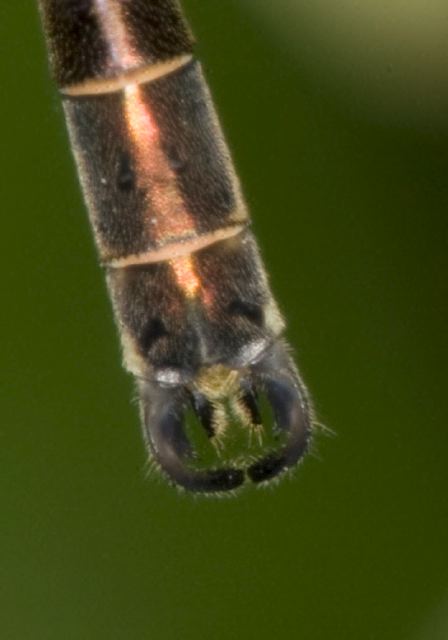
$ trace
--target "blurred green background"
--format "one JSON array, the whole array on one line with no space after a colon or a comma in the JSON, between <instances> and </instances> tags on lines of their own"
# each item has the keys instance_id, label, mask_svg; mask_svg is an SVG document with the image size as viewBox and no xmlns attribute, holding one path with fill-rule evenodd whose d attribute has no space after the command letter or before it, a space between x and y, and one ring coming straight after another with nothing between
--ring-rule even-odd
<instances>
[{"instance_id":1,"label":"blurred green background","mask_svg":"<svg viewBox=\"0 0 448 640\"><path fill-rule=\"evenodd\" d=\"M318 436L316 455L309 457L294 477L271 490L249 490L233 500L203 500L181 495L161 481L147 480L132 381L121 369L118 341L71 159L58 99L49 78L35 2L3 2L0 8L1 111L2 311L0 526L0 626L3 640L253 638L440 640L448 638L447 290L448 118L447 46L439 25L448 31L445 6L430 2L438 39L427 25L425 3L389 2L396 10L377 19L372 2L365 2L371 13L362 17L359 3L335 3L301 3L290 0L189 0L185 5L234 154L275 291L289 322L288 334L315 400L319 420L336 432L334 437ZM417 38L398 38L399 29L406 35L410 18Z\"/></svg>"}]
</instances>

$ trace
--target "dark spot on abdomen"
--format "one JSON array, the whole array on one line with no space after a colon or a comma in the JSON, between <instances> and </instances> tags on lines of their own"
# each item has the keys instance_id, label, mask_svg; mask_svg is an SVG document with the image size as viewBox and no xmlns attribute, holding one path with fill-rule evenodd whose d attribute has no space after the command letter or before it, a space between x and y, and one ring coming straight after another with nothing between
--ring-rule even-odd
<instances>
[{"instance_id":1,"label":"dark spot on abdomen","mask_svg":"<svg viewBox=\"0 0 448 640\"><path fill-rule=\"evenodd\" d=\"M163 146L163 150L167 159L171 169L176 173L180 172L186 168L187 161L178 145L171 143L165 143Z\"/></svg>"},{"instance_id":2,"label":"dark spot on abdomen","mask_svg":"<svg viewBox=\"0 0 448 640\"><path fill-rule=\"evenodd\" d=\"M117 186L119 190L123 191L128 192L133 190L135 186L135 173L132 165L132 161L130 156L127 152L123 152L119 158L118 170L117 179Z\"/></svg>"},{"instance_id":3,"label":"dark spot on abdomen","mask_svg":"<svg viewBox=\"0 0 448 640\"><path fill-rule=\"evenodd\" d=\"M139 340L139 344L144 354L147 354L151 347L160 339L169 335L169 333L166 328L163 322L160 318L153 318L148 322L146 326L143 330L140 336Z\"/></svg>"},{"instance_id":4,"label":"dark spot on abdomen","mask_svg":"<svg viewBox=\"0 0 448 640\"><path fill-rule=\"evenodd\" d=\"M236 316L242 316L246 318L256 325L260 327L264 324L264 315L263 310L261 306L257 304L245 301L239 299L235 299L228 305L228 309L229 314Z\"/></svg>"}]
</instances>

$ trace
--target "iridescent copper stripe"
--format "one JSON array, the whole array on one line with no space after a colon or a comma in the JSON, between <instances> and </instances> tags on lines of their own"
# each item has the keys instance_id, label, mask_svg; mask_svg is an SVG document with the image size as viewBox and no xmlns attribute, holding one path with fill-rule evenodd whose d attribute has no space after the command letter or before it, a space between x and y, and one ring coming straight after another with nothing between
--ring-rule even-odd
<instances>
[{"instance_id":1,"label":"iridescent copper stripe","mask_svg":"<svg viewBox=\"0 0 448 640\"><path fill-rule=\"evenodd\" d=\"M111 58L115 67L124 71L142 65L143 61L141 57L134 47L129 35L126 25L123 19L122 6L114 0L93 0L93 8L98 17L101 28L108 45Z\"/></svg>"}]
</instances>

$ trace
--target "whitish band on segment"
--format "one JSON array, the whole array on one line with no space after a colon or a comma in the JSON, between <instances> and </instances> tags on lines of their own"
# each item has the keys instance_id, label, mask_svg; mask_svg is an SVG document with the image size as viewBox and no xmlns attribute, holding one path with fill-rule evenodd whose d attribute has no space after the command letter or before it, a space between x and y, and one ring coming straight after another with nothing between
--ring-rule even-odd
<instances>
[{"instance_id":1,"label":"whitish band on segment","mask_svg":"<svg viewBox=\"0 0 448 640\"><path fill-rule=\"evenodd\" d=\"M183 241L176 242L157 249L103 262L105 266L113 268L123 268L154 263L176 259L196 252L218 242L231 238L239 234L246 228L245 225L236 225L234 226L225 228Z\"/></svg>"},{"instance_id":2,"label":"whitish band on segment","mask_svg":"<svg viewBox=\"0 0 448 640\"><path fill-rule=\"evenodd\" d=\"M152 82L172 73L186 65L192 60L192 54L185 54L167 61L151 64L142 68L130 70L112 78L92 79L87 80L79 84L65 87L59 90L63 95L73 97L95 95L101 95L120 91L132 84L140 85Z\"/></svg>"}]
</instances>

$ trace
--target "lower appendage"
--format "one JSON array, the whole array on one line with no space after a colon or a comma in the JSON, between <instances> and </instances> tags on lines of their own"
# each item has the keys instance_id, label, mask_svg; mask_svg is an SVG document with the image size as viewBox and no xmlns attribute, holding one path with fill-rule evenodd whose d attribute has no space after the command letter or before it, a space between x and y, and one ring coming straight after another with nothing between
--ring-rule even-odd
<instances>
[{"instance_id":1,"label":"lower appendage","mask_svg":"<svg viewBox=\"0 0 448 640\"><path fill-rule=\"evenodd\" d=\"M145 438L151 453L161 470L176 484L189 491L205 493L217 493L235 490L248 480L256 484L266 482L280 475L296 466L308 449L312 426L311 412L306 391L296 372L283 344L279 342L270 347L258 362L239 371L222 369L223 378L233 374L235 379L227 397L209 399L204 396L198 401L198 392L193 385L165 387L155 383L140 383L143 426ZM246 428L258 428L264 433L272 431L271 442L264 448L257 447L258 452L255 456L250 447L244 452L239 451L235 459L208 469L201 468L201 453L193 447L187 434L188 426L187 412L193 411L209 437L215 437L213 426L213 412L221 401L230 405L237 403L248 418L240 423ZM261 423L260 398L266 400L271 410L273 424ZM207 376L207 370L203 370L202 376ZM211 376L216 373L210 369ZM248 388L253 390L249 395Z\"/></svg>"}]
</instances>

